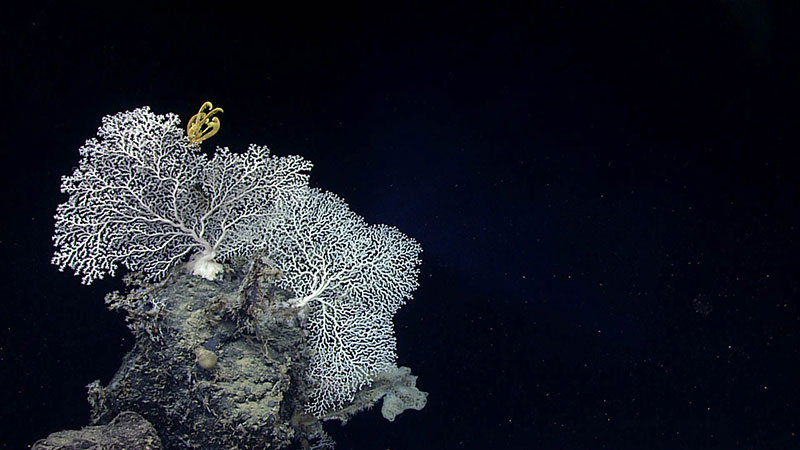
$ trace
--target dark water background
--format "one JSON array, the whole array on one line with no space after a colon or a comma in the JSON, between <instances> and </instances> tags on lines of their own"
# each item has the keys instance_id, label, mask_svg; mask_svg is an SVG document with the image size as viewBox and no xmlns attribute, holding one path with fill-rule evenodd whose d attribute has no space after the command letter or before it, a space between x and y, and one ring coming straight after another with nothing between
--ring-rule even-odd
<instances>
[{"instance_id":1,"label":"dark water background","mask_svg":"<svg viewBox=\"0 0 800 450\"><path fill-rule=\"evenodd\" d=\"M99 7L40 3L18 4L1 26L4 89L1 148L0 252L4 254L0 333L0 448L17 449L59 429L84 427L89 421L84 385L98 378L106 384L133 343L120 315L105 310L103 294L121 286L115 279L87 287L51 266L53 214L60 201L59 182L78 162L77 148L94 134L102 116L148 104L157 113L174 112L187 120L205 99L225 108L222 128L211 144L243 151L250 142L269 145L276 154L299 154L315 162L311 184L337 193L370 222L392 223L424 246L421 288L396 317L399 363L412 367L430 398L423 412L407 412L390 425L375 412L361 414L344 427L327 426L341 449L800 449L800 313L797 241L800 102L800 6L794 1L622 1L612 2L528 2L493 6L408 4L287 8L263 5L260 9L192 3L151 6L140 2Z\"/></svg>"}]
</instances>

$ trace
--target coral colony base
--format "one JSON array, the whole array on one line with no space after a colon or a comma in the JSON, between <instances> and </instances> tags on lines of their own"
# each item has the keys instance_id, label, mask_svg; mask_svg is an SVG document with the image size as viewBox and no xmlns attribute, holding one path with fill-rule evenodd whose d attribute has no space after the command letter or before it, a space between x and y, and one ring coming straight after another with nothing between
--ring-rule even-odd
<instances>
[{"instance_id":1,"label":"coral colony base","mask_svg":"<svg viewBox=\"0 0 800 450\"><path fill-rule=\"evenodd\" d=\"M128 270L129 294L109 294L109 306L124 310L138 343L108 387L89 386L95 423L107 423L124 410L136 411L153 423L167 447L240 448L269 444L279 449L294 445L325 447L333 445L320 426L320 420L343 420L383 399L382 414L391 421L404 409L424 407L427 394L418 390L408 368L397 368L392 318L417 287L420 244L392 226L368 224L337 195L308 187L310 162L298 156L274 157L266 147L253 145L241 155L220 147L210 159L200 151L200 144L219 130L218 109L207 101L189 122L185 135L175 114L156 115L146 107L105 117L96 137L79 149L83 160L71 175L63 177L62 190L69 198L57 209L53 261L62 270L70 267L87 285L122 266ZM187 425L188 419L207 424L201 427Z\"/></svg>"}]
</instances>

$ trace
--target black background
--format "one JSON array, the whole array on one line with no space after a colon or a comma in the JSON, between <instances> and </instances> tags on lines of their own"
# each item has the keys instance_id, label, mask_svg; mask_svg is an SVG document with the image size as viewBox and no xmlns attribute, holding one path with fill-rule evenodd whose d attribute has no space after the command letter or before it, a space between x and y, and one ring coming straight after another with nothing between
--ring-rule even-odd
<instances>
[{"instance_id":1,"label":"black background","mask_svg":"<svg viewBox=\"0 0 800 450\"><path fill-rule=\"evenodd\" d=\"M361 414L345 426L325 425L343 449L800 449L800 314L797 243L800 101L800 6L797 2L624 0L612 2L524 2L487 7L468 4L387 3L243 7L226 4L181 3L153 6L138 2L92 7L31 2L7 11L1 30L4 89L0 124L2 297L0 309L0 448L22 448L54 431L88 424L85 385L97 378L106 384L133 343L120 315L105 310L103 294L121 286L116 279L87 286L51 265L53 213L64 197L59 193L60 176L69 173L79 160L77 149L96 132L102 116L149 104L155 113L176 112L185 122L206 99L225 109L220 133L204 145L209 153L219 144L241 152L251 142L268 145L277 155L299 154L315 163L311 184L338 193L369 222L394 224L424 245L421 288L396 317L399 363L411 367L430 398L424 411L408 411L389 424L375 411Z\"/></svg>"}]
</instances>

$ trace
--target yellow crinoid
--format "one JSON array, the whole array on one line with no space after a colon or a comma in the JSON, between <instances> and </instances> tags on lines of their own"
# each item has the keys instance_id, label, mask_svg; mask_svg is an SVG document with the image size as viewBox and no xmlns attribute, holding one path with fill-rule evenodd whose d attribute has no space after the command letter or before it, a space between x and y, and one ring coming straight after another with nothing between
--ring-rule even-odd
<instances>
[{"instance_id":1,"label":"yellow crinoid","mask_svg":"<svg viewBox=\"0 0 800 450\"><path fill-rule=\"evenodd\" d=\"M206 101L200 108L197 114L191 117L187 126L187 137L190 142L195 144L203 141L211 137L218 132L221 123L217 117L211 117L215 114L224 112L220 107L214 108L210 101Z\"/></svg>"}]
</instances>

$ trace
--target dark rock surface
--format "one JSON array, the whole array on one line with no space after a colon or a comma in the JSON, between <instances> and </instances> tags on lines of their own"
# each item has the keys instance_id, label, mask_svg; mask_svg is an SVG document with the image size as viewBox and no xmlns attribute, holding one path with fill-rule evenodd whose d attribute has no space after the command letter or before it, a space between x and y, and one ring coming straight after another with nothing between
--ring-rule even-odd
<instances>
[{"instance_id":1,"label":"dark rock surface","mask_svg":"<svg viewBox=\"0 0 800 450\"><path fill-rule=\"evenodd\" d=\"M177 271L159 285L140 285L127 295L111 294L108 300L112 307L125 309L137 338L134 349L126 356L120 369L108 385L103 387L96 383L89 387L93 423L105 423L122 410L136 410L155 425L167 449L180 448L224 449L283 448L326 439L319 420L304 413L306 385L303 376L307 359L304 332L297 310L287 307L283 302L289 293L274 288L269 280L280 275L258 260L228 272L219 280L209 281Z\"/></svg>"},{"instance_id":2,"label":"dark rock surface","mask_svg":"<svg viewBox=\"0 0 800 450\"><path fill-rule=\"evenodd\" d=\"M121 413L106 425L89 426L79 430L70 430L53 433L46 438L38 441L32 446L32 450L128 450L132 449L145 450L160 450L164 448L152 424L135 412L126 411Z\"/></svg>"}]
</instances>

